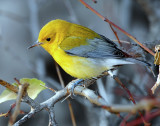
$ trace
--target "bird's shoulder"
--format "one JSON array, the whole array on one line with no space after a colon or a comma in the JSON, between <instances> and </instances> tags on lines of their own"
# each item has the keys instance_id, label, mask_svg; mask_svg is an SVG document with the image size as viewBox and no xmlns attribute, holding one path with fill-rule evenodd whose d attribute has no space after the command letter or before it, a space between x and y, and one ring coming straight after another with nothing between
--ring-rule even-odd
<instances>
[{"instance_id":1,"label":"bird's shoulder","mask_svg":"<svg viewBox=\"0 0 160 126\"><path fill-rule=\"evenodd\" d=\"M79 47L83 45L88 45L89 44L87 40L86 42L86 38L82 37L72 36L67 36L69 37L65 37L63 41L61 41L61 43L59 45L60 48L64 50L69 50L74 48Z\"/></svg>"},{"instance_id":2,"label":"bird's shoulder","mask_svg":"<svg viewBox=\"0 0 160 126\"><path fill-rule=\"evenodd\" d=\"M116 44L112 42L112 41L105 37L101 35L101 37L99 38L95 37L94 39L84 38L83 37L71 36L64 39L59 46L60 48L64 50L67 54L72 55L83 57L92 58L105 58L109 57L114 58L120 58L125 57L128 55L122 51L121 50L117 48Z\"/></svg>"}]
</instances>

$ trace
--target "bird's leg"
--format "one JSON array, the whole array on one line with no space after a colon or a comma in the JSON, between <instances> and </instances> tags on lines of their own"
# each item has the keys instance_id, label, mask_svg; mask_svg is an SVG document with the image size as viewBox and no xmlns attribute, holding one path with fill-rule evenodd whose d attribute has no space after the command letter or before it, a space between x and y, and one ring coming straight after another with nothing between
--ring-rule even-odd
<instances>
[{"instance_id":1,"label":"bird's leg","mask_svg":"<svg viewBox=\"0 0 160 126\"><path fill-rule=\"evenodd\" d=\"M84 84L81 82L85 80L81 79L78 79L78 80L74 82L71 88L71 96L73 96L74 95L75 97L74 92L74 88L77 86L82 86Z\"/></svg>"}]
</instances>

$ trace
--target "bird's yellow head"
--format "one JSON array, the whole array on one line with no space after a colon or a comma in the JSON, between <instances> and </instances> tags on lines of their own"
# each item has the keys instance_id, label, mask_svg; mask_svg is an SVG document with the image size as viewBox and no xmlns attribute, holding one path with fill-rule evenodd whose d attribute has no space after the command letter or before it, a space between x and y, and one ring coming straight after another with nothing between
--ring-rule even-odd
<instances>
[{"instance_id":1,"label":"bird's yellow head","mask_svg":"<svg viewBox=\"0 0 160 126\"><path fill-rule=\"evenodd\" d=\"M53 56L55 49L59 48L59 44L61 44L66 38L73 37L77 37L82 38L85 40L80 44L85 43L86 45L86 39L94 39L95 37L97 38L101 37L99 35L90 29L77 24L72 23L62 20L58 19L48 22L40 31L39 36L37 42L32 46L30 48L40 45L41 46L48 52ZM72 48L78 46L79 46L79 44L73 40L74 41L70 41L72 44L73 42L76 43L68 48ZM66 46L65 48L67 48Z\"/></svg>"},{"instance_id":2,"label":"bird's yellow head","mask_svg":"<svg viewBox=\"0 0 160 126\"><path fill-rule=\"evenodd\" d=\"M65 38L67 32L65 32L68 26L69 28L70 24L70 23L63 20L57 19L55 20L53 20L49 22L44 26L43 27L40 31L38 39L36 43L30 47L28 48L31 48L39 45L43 47L47 52L52 53L49 51L54 51L54 50L57 46L59 43L60 42Z\"/></svg>"}]
</instances>

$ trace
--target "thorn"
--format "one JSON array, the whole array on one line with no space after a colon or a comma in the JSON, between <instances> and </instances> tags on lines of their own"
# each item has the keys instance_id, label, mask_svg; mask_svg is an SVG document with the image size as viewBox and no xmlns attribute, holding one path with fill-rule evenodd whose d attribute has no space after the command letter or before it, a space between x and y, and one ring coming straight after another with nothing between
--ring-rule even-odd
<instances>
[{"instance_id":1,"label":"thorn","mask_svg":"<svg viewBox=\"0 0 160 126\"><path fill-rule=\"evenodd\" d=\"M57 91L52 88L50 88L44 85L40 84L40 86L44 87L56 93Z\"/></svg>"}]
</instances>

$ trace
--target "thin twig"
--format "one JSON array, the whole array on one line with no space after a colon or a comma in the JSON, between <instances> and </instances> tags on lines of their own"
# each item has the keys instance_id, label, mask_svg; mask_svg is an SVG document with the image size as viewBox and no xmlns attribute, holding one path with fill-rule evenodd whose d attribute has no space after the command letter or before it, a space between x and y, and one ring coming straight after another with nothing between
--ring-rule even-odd
<instances>
[{"instance_id":1,"label":"thin twig","mask_svg":"<svg viewBox=\"0 0 160 126\"><path fill-rule=\"evenodd\" d=\"M154 85L151 89L153 94L155 93L155 91L160 84L160 66L158 66L159 68L159 72L156 83Z\"/></svg>"},{"instance_id":2,"label":"thin twig","mask_svg":"<svg viewBox=\"0 0 160 126\"><path fill-rule=\"evenodd\" d=\"M122 86L123 88L128 94L130 98L129 98L135 105L136 103L133 97L133 96L127 87L121 82L117 76L114 78L116 80L119 85L120 83L121 88ZM145 120L141 112L139 110L138 112L145 125L149 125L148 124Z\"/></svg>"},{"instance_id":3,"label":"thin twig","mask_svg":"<svg viewBox=\"0 0 160 126\"><path fill-rule=\"evenodd\" d=\"M154 52L153 52L148 48L137 40L137 39L127 32L112 22L103 16L98 12L95 10L85 2L82 0L80 0L81 3L93 12L103 20L107 22L111 25L112 25L116 28L122 32L137 43L138 44L149 53L154 56L155 55Z\"/></svg>"},{"instance_id":4,"label":"thin twig","mask_svg":"<svg viewBox=\"0 0 160 126\"><path fill-rule=\"evenodd\" d=\"M154 62L155 65L158 65L159 69L159 72L156 83L155 82L154 86L151 88L153 95L156 89L160 84L160 65L159 67L160 63L160 45L156 45L155 48L155 53L156 51Z\"/></svg>"},{"instance_id":5,"label":"thin twig","mask_svg":"<svg viewBox=\"0 0 160 126\"><path fill-rule=\"evenodd\" d=\"M9 124L7 125L12 126L20 112L20 106L22 97L26 94L27 87L30 85L28 83L24 83L24 84L19 85L19 89L17 98L16 102L16 106L14 112L11 117L9 121Z\"/></svg>"},{"instance_id":6,"label":"thin twig","mask_svg":"<svg viewBox=\"0 0 160 126\"><path fill-rule=\"evenodd\" d=\"M131 100L135 105L136 103L134 99L133 96L129 90L119 79L116 75L113 75L112 71L108 71L109 75L113 78L115 79L113 80L116 80L118 84L120 84L121 87L128 93L130 101ZM139 110L138 112L143 121L145 125L147 124L148 126L148 124L144 119L142 114Z\"/></svg>"},{"instance_id":7,"label":"thin twig","mask_svg":"<svg viewBox=\"0 0 160 126\"><path fill-rule=\"evenodd\" d=\"M73 109L71 103L69 99L67 99L67 104L68 102L69 109L71 116L71 118L73 126L76 126L76 122L75 117L73 111ZM55 62L57 73L62 87L63 89L65 86L60 70L58 64Z\"/></svg>"},{"instance_id":8,"label":"thin twig","mask_svg":"<svg viewBox=\"0 0 160 126\"><path fill-rule=\"evenodd\" d=\"M12 109L16 106L16 103L13 103L10 107L9 111L6 113L2 113L1 112L0 117L8 117L11 113Z\"/></svg>"},{"instance_id":9,"label":"thin twig","mask_svg":"<svg viewBox=\"0 0 160 126\"><path fill-rule=\"evenodd\" d=\"M1 79L0 80L0 84L10 90L16 93L18 93L18 87L15 86Z\"/></svg>"},{"instance_id":10,"label":"thin twig","mask_svg":"<svg viewBox=\"0 0 160 126\"><path fill-rule=\"evenodd\" d=\"M122 44L118 36L116 31L114 29L110 23L110 26L116 37L120 46L122 46Z\"/></svg>"},{"instance_id":11,"label":"thin twig","mask_svg":"<svg viewBox=\"0 0 160 126\"><path fill-rule=\"evenodd\" d=\"M59 79L60 83L63 89L65 86L60 70L58 64L55 62L56 69Z\"/></svg>"},{"instance_id":12,"label":"thin twig","mask_svg":"<svg viewBox=\"0 0 160 126\"><path fill-rule=\"evenodd\" d=\"M150 121L150 120L155 118L156 117L160 116L160 109L156 110L154 112L150 112L146 115L145 115L144 119L145 117L145 120ZM141 118L137 118L137 119L131 121L126 124L125 126L135 126L139 125L143 123L143 120ZM150 124L146 124L146 126L152 126Z\"/></svg>"}]
</instances>

